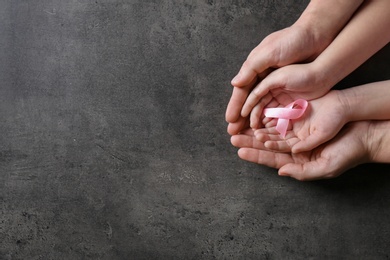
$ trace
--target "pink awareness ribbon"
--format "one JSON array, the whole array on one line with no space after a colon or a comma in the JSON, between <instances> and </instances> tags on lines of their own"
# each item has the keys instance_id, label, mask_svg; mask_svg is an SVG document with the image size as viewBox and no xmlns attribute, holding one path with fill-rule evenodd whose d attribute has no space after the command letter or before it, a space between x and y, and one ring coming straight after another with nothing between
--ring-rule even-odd
<instances>
[{"instance_id":1,"label":"pink awareness ribbon","mask_svg":"<svg viewBox=\"0 0 390 260\"><path fill-rule=\"evenodd\" d=\"M303 99L299 99L282 108L266 108L264 109L264 113L266 117L274 118L278 118L278 123L277 121L276 129L281 135L284 138L286 134L290 118L291 119L297 119L303 115L308 105L307 101Z\"/></svg>"}]
</instances>

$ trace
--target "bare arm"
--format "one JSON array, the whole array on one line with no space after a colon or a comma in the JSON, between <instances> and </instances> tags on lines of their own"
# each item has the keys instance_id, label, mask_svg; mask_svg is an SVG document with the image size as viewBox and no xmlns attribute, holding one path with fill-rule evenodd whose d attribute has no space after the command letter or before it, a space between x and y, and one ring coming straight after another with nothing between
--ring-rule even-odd
<instances>
[{"instance_id":1,"label":"bare arm","mask_svg":"<svg viewBox=\"0 0 390 260\"><path fill-rule=\"evenodd\" d=\"M318 57L313 63L314 67L321 79L329 88L333 86L342 79L353 71L379 50L385 46L390 40L390 0L366 0L350 21L334 40Z\"/></svg>"},{"instance_id":2,"label":"bare arm","mask_svg":"<svg viewBox=\"0 0 390 260\"><path fill-rule=\"evenodd\" d=\"M312 0L300 17L293 25L287 28L273 33L266 37L249 55L237 75L232 81L234 89L226 111L226 120L233 125L229 128L240 130L240 123L236 123L241 120L240 113L244 103L250 92L255 86L258 81L264 78L269 73L268 69L282 67L290 64L311 61L315 59L332 41L349 20L364 0Z\"/></svg>"},{"instance_id":3,"label":"bare arm","mask_svg":"<svg viewBox=\"0 0 390 260\"><path fill-rule=\"evenodd\" d=\"M342 103L344 104L346 116L347 121L375 120L390 120L390 80L385 81L377 82L347 89L340 91L340 98Z\"/></svg>"},{"instance_id":4,"label":"bare arm","mask_svg":"<svg viewBox=\"0 0 390 260\"><path fill-rule=\"evenodd\" d=\"M312 0L294 25L304 27L311 32L317 44L319 44L323 50L327 47L347 23L358 8L363 2L363 0L352 1L348 0L333 0L329 1L317 0Z\"/></svg>"},{"instance_id":5,"label":"bare arm","mask_svg":"<svg viewBox=\"0 0 390 260\"><path fill-rule=\"evenodd\" d=\"M247 116L259 102L262 98L263 99L270 91L274 97L282 93L287 94L294 99L298 97L309 99L314 99L322 96L328 92L335 84L354 70L389 42L390 38L390 0L366 0L348 23L331 43L313 62L304 64L296 64L283 67L273 72L257 85L251 92L243 105L241 113L243 117ZM251 120L259 114L252 113ZM262 109L258 109L255 111L262 111Z\"/></svg>"},{"instance_id":6,"label":"bare arm","mask_svg":"<svg viewBox=\"0 0 390 260\"><path fill-rule=\"evenodd\" d=\"M300 27L301 35L302 46L296 43L289 43L289 39L285 43L279 39L281 37L271 37L276 35L271 35L264 40L260 45L253 50L244 63L238 74L232 81L232 85L236 87L242 87L248 85L255 79L257 75L263 72L270 67L279 67L306 60L307 59L313 59L321 53L332 41L349 20L357 9L362 4L363 0L312 0L300 17L291 27ZM279 47L275 49L275 40L282 43ZM282 38L289 38L290 35L281 35ZM281 31L283 34L286 29ZM294 38L293 40L299 40Z\"/></svg>"}]
</instances>

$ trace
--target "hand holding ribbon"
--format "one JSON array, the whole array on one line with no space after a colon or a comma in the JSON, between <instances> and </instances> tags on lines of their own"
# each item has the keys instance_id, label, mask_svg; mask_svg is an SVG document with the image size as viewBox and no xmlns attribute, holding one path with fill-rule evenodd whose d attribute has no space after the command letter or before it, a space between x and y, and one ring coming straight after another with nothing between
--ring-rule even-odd
<instances>
[{"instance_id":1,"label":"hand holding ribbon","mask_svg":"<svg viewBox=\"0 0 390 260\"><path fill-rule=\"evenodd\" d=\"M268 108L264 109L264 113L266 117L274 118L278 118L278 121L276 126L276 130L280 133L283 138L286 136L287 129L289 124L289 120L293 119L297 119L301 117L304 113L308 105L307 101L303 99L299 99L291 103L284 108Z\"/></svg>"}]
</instances>

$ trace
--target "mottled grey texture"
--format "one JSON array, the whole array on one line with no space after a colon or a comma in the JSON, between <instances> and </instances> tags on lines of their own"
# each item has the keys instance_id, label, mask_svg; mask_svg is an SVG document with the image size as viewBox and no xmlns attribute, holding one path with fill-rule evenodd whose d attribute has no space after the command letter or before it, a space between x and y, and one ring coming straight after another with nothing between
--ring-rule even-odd
<instances>
[{"instance_id":1,"label":"mottled grey texture","mask_svg":"<svg viewBox=\"0 0 390 260\"><path fill-rule=\"evenodd\" d=\"M62 1L58 0L3 0L0 6L0 259L319 259L350 258L385 259L389 257L390 213L390 178L388 165L363 165L335 180L305 183L278 177L275 170L239 160L226 132L224 117L225 108L231 93L230 81L247 55L266 35L295 21L309 1L277 0L220 1L210 0L181 1L131 0ZM339 85L344 87L389 78L390 72L388 47Z\"/></svg>"}]
</instances>

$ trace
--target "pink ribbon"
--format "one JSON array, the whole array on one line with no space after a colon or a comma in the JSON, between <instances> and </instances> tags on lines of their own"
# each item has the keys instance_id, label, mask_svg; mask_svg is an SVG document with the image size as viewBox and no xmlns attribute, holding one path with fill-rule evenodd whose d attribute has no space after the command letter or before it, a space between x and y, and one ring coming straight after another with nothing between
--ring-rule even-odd
<instances>
[{"instance_id":1,"label":"pink ribbon","mask_svg":"<svg viewBox=\"0 0 390 260\"><path fill-rule=\"evenodd\" d=\"M286 134L290 119L296 119L302 116L304 113L308 105L307 101L303 99L299 99L291 103L284 108L268 108L264 109L264 113L266 117L274 118L278 118L278 123L277 121L276 129L281 135L284 138Z\"/></svg>"}]
</instances>

